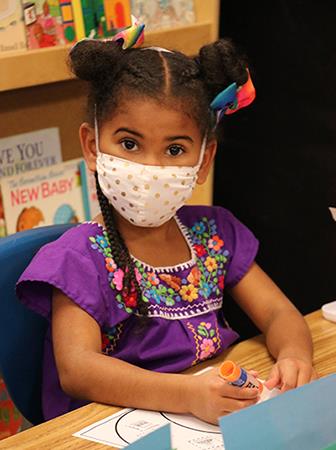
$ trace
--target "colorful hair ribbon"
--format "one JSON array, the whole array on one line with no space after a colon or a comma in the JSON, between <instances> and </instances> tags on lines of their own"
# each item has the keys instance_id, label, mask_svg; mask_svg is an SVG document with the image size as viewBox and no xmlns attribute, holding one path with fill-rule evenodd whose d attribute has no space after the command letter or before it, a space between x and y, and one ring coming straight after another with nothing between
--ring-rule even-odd
<instances>
[{"instance_id":1,"label":"colorful hair ribbon","mask_svg":"<svg viewBox=\"0 0 336 450\"><path fill-rule=\"evenodd\" d=\"M252 82L249 71L247 68L248 78L245 84L237 87L237 83L235 82L230 85L218 94L212 102L211 101L210 107L216 114L217 119L216 124L220 121L223 115L227 115L232 114L240 109L245 107L252 103L256 96L255 89Z\"/></svg>"},{"instance_id":2,"label":"colorful hair ribbon","mask_svg":"<svg viewBox=\"0 0 336 450\"><path fill-rule=\"evenodd\" d=\"M136 17L132 15L131 17L132 21L132 25L120 31L114 36L102 39L90 38L84 38L74 44L70 51L70 52L80 43L84 41L95 41L110 42L112 41L120 43L123 49L127 49L133 47L139 47L144 41L144 31L145 25L140 23Z\"/></svg>"},{"instance_id":3,"label":"colorful hair ribbon","mask_svg":"<svg viewBox=\"0 0 336 450\"><path fill-rule=\"evenodd\" d=\"M131 17L132 21L132 25L121 31L111 38L104 40L107 41L111 40L113 41L122 43L122 49L127 49L132 47L136 48L140 46L144 41L144 31L145 25L139 22L137 18L132 15Z\"/></svg>"}]
</instances>

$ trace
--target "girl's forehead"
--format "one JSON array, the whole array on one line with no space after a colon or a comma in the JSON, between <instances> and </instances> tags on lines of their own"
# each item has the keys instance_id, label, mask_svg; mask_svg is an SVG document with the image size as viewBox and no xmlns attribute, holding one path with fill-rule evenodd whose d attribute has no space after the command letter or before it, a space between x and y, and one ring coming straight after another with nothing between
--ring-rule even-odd
<instances>
[{"instance_id":1,"label":"girl's forehead","mask_svg":"<svg viewBox=\"0 0 336 450\"><path fill-rule=\"evenodd\" d=\"M200 131L198 125L192 115L182 107L180 102L175 102L171 101L163 103L153 99L143 98L136 98L128 100L126 99L120 102L117 107L106 121L107 127L128 127L135 128L144 132L146 131L151 132L162 130L166 135L169 132L184 131L184 134L187 133L199 135Z\"/></svg>"}]
</instances>

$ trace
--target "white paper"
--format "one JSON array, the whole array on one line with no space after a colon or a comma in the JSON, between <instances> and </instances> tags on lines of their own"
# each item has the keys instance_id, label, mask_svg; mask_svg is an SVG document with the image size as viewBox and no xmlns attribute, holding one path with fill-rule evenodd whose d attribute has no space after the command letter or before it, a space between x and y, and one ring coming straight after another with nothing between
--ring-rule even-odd
<instances>
[{"instance_id":1,"label":"white paper","mask_svg":"<svg viewBox=\"0 0 336 450\"><path fill-rule=\"evenodd\" d=\"M166 413L143 410L123 409L123 410L89 426L74 434L75 436L118 448L124 448L138 439L166 424L171 424L171 431L173 448L180 450L224 450L224 446L223 441L219 427L204 422L192 416L187 415Z\"/></svg>"},{"instance_id":2,"label":"white paper","mask_svg":"<svg viewBox=\"0 0 336 450\"><path fill-rule=\"evenodd\" d=\"M202 421L191 415L176 414L128 408L120 411L77 432L73 436L79 437L117 448L123 448L159 428L167 424L171 425L172 444L174 449L179 450L224 450L224 445L223 440L219 426L212 425ZM278 395L279 389L274 389L271 391L264 387L261 397L258 403ZM208 367L194 374L200 375L214 368Z\"/></svg>"}]
</instances>

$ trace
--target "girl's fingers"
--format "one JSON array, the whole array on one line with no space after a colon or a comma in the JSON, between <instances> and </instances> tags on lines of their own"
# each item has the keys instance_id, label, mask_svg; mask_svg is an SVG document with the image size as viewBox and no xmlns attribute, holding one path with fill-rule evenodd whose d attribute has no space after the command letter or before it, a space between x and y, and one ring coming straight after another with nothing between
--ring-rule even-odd
<instances>
[{"instance_id":1,"label":"girl's fingers","mask_svg":"<svg viewBox=\"0 0 336 450\"><path fill-rule=\"evenodd\" d=\"M259 396L259 392L258 389L254 388L243 388L231 385L228 383L223 381L222 385L220 388L219 393L222 397L226 397L231 399L240 400L246 400L255 399Z\"/></svg>"},{"instance_id":2,"label":"girl's fingers","mask_svg":"<svg viewBox=\"0 0 336 450\"><path fill-rule=\"evenodd\" d=\"M310 367L304 367L299 371L297 379L297 387L301 386L310 382L311 381L312 371Z\"/></svg>"},{"instance_id":3,"label":"girl's fingers","mask_svg":"<svg viewBox=\"0 0 336 450\"><path fill-rule=\"evenodd\" d=\"M280 385L281 379L279 370L278 366L273 366L273 367L271 370L267 380L264 384L270 390Z\"/></svg>"},{"instance_id":4,"label":"girl's fingers","mask_svg":"<svg viewBox=\"0 0 336 450\"><path fill-rule=\"evenodd\" d=\"M253 399L245 400L239 400L228 398L224 399L223 400L222 405L220 409L221 409L223 415L229 413L243 409L247 407L255 405L257 401L257 398Z\"/></svg>"},{"instance_id":5,"label":"girl's fingers","mask_svg":"<svg viewBox=\"0 0 336 450\"><path fill-rule=\"evenodd\" d=\"M294 388L297 386L299 372L299 368L292 362L288 360L285 367L281 367L280 370L281 380L282 384L281 388L281 392L285 392Z\"/></svg>"}]
</instances>

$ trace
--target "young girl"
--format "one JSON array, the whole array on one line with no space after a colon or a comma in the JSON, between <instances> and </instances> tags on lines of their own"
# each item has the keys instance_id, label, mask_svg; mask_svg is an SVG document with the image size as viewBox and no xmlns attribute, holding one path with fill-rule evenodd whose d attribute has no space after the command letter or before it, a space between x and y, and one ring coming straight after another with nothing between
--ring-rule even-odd
<instances>
[{"instance_id":1,"label":"young girl","mask_svg":"<svg viewBox=\"0 0 336 450\"><path fill-rule=\"evenodd\" d=\"M220 207L184 206L195 185L205 183L216 151L214 108L219 119L253 100L254 92L245 61L228 40L221 40L202 48L196 58L158 48L123 48L118 41L100 41L83 40L75 46L70 55L72 69L78 78L89 81L88 120L80 126L80 138L84 156L90 170L96 173L97 191L102 213L92 222L80 224L41 249L19 280L17 290L22 302L49 320L50 327L45 344L43 385L43 409L46 420L91 401L123 406L192 414L214 424L220 416L253 404L259 399L257 389L235 387L222 381L216 369L197 377L178 373L218 354L237 339L238 335L224 319L223 288L227 290L265 335L269 351L277 359L267 381L268 387L278 386L285 390L307 383L316 376L312 367L312 343L306 324L297 310L255 262L258 244L254 235L228 211Z\"/></svg>"}]
</instances>

